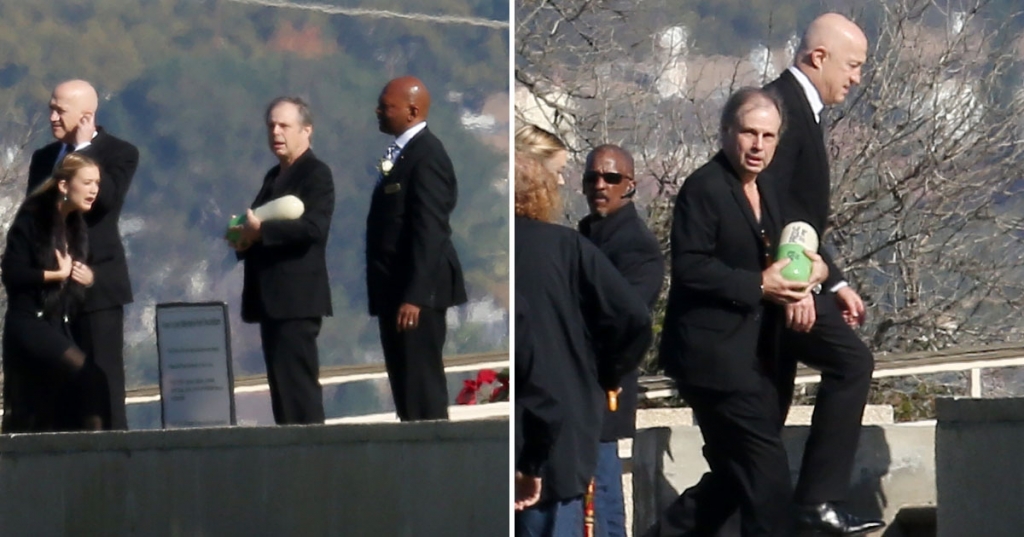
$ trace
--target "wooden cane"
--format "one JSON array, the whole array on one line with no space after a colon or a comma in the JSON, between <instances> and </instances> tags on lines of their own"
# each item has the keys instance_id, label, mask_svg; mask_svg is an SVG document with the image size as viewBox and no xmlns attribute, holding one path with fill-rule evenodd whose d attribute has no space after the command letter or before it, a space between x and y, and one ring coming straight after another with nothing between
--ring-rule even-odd
<instances>
[{"instance_id":1,"label":"wooden cane","mask_svg":"<svg viewBox=\"0 0 1024 537\"><path fill-rule=\"evenodd\" d=\"M584 524L583 533L584 537L594 537L595 533L595 511L594 506L595 484L595 480L592 478L589 483L584 498Z\"/></svg>"}]
</instances>

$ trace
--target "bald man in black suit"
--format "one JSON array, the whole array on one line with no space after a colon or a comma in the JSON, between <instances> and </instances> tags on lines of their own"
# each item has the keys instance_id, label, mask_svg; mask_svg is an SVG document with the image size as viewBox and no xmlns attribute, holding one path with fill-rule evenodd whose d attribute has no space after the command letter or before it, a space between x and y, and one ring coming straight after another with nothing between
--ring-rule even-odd
<instances>
[{"instance_id":1,"label":"bald man in black suit","mask_svg":"<svg viewBox=\"0 0 1024 537\"><path fill-rule=\"evenodd\" d=\"M94 362L103 374L106 388L99 393L106 400L98 402L104 429L127 429L123 348L124 306L132 302L133 297L125 253L118 226L120 214L139 161L139 152L133 145L115 137L96 125L95 116L98 105L97 92L87 81L71 80L60 84L54 90L49 104L51 130L55 141L33 153L30 163L27 191L31 192L49 178L57 164L70 152L80 152L98 163L101 174L99 194L91 210L83 215L88 228L89 252L88 264L94 272L95 282L86 292L83 309L71 324L73 337L90 361Z\"/></svg>"},{"instance_id":2,"label":"bald man in black suit","mask_svg":"<svg viewBox=\"0 0 1024 537\"><path fill-rule=\"evenodd\" d=\"M862 300L849 284L825 247L821 252L831 271L821 293L786 307L786 332L783 343L787 385L779 387L783 418L792 399L794 376L797 360L821 371L822 380L817 391L814 413L794 497L801 526L836 535L856 535L884 527L882 520L865 520L841 510L834 504L846 500L861 428L861 419L870 388L875 359L853 329L864 321L866 311ZM812 21L804 36L792 66L767 87L781 96L789 125L779 142L778 151L767 172L778 184L786 222L805 221L823 237L828 227L831 188L828 157L824 141L820 115L824 106L843 103L851 87L860 83L860 70L866 59L867 39L859 27L845 17L829 12Z\"/></svg>"},{"instance_id":3,"label":"bald man in black suit","mask_svg":"<svg viewBox=\"0 0 1024 537\"><path fill-rule=\"evenodd\" d=\"M454 168L443 145L426 125L430 104L430 95L424 83L415 77L405 76L390 81L381 92L376 111L381 132L395 137L381 162L379 180L373 192L367 223L366 247L367 281L370 314L377 317L384 356L397 415L403 421L447 419L449 399L442 355L446 334L446 309L467 301L461 265L452 241L449 218L457 203L457 181Z\"/></svg>"}]
</instances>

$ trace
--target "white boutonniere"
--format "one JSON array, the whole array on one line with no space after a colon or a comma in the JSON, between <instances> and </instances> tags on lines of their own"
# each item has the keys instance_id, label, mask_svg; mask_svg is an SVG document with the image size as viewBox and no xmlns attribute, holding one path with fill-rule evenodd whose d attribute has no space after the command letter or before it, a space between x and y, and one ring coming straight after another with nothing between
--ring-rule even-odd
<instances>
[{"instance_id":1,"label":"white boutonniere","mask_svg":"<svg viewBox=\"0 0 1024 537\"><path fill-rule=\"evenodd\" d=\"M385 158L381 160L378 166L379 171L385 176L387 176L394 166L393 162Z\"/></svg>"}]
</instances>

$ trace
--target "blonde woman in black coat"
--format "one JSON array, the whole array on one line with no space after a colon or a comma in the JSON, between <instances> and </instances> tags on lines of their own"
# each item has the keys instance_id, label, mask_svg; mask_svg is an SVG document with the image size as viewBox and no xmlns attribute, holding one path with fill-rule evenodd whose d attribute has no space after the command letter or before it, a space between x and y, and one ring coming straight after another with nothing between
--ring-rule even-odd
<instances>
[{"instance_id":1,"label":"blonde woman in black coat","mask_svg":"<svg viewBox=\"0 0 1024 537\"><path fill-rule=\"evenodd\" d=\"M0 269L0 277L9 297L3 333L4 409L2 428L3 433L101 429L102 424L97 409L86 403L102 384L102 377L71 338L69 325L82 301L85 291L94 281L92 269L84 264L88 253L87 229L82 215L91 208L99 193L100 173L97 163L83 155L72 153L63 159L51 177L31 193L19 209L9 231Z\"/></svg>"}]
</instances>

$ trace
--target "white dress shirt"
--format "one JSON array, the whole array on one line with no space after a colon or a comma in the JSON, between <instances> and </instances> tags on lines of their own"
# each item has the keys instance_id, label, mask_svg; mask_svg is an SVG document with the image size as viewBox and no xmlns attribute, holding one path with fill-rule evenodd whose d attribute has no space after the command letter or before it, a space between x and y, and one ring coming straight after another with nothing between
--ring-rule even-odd
<instances>
[{"instance_id":1,"label":"white dress shirt","mask_svg":"<svg viewBox=\"0 0 1024 537\"><path fill-rule=\"evenodd\" d=\"M55 161L55 166L60 163L64 156L69 153L68 148L70 144L63 143L61 146L61 149ZM91 140L95 138L98 132L94 132L90 140L76 145L74 151L80 151L90 146L91 144Z\"/></svg>"},{"instance_id":2,"label":"white dress shirt","mask_svg":"<svg viewBox=\"0 0 1024 537\"><path fill-rule=\"evenodd\" d=\"M398 147L398 151L394 154L394 159L397 160L401 152L411 139L417 134L427 127L427 123L423 121L411 127L396 138L395 143Z\"/></svg>"},{"instance_id":3,"label":"white dress shirt","mask_svg":"<svg viewBox=\"0 0 1024 537\"><path fill-rule=\"evenodd\" d=\"M794 76L801 87L812 109L816 122L820 124L820 114L824 107L824 103L820 97L818 91L808 77L800 69L795 66L789 66L788 71Z\"/></svg>"}]
</instances>

